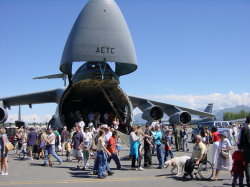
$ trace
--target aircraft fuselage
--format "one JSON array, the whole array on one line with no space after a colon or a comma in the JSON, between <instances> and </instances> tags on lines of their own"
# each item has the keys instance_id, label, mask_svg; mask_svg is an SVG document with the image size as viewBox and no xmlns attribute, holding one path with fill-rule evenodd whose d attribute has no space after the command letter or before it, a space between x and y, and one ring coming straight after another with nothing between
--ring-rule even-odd
<instances>
[{"instance_id":1,"label":"aircraft fuselage","mask_svg":"<svg viewBox=\"0 0 250 187\"><path fill-rule=\"evenodd\" d=\"M119 77L111 68L107 63L87 62L78 69L72 79L72 82L65 91L62 97L58 106L58 114L61 122L69 128L73 127L75 122L79 121L79 118L83 118L87 123L88 121L87 116L89 112L97 112L101 114L101 117L105 112L111 113L119 119L120 123L119 130L124 133L128 133L129 132L133 117L133 108L131 102L129 98L125 93L119 86ZM100 121L102 122L102 116ZM56 124L52 125L55 126Z\"/></svg>"}]
</instances>

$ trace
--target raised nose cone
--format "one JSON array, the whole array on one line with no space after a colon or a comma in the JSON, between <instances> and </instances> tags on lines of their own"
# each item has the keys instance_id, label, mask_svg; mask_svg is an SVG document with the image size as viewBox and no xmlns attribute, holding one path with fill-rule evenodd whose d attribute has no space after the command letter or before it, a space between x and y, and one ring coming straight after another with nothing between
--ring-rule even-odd
<instances>
[{"instance_id":1,"label":"raised nose cone","mask_svg":"<svg viewBox=\"0 0 250 187\"><path fill-rule=\"evenodd\" d=\"M116 66L115 71L119 76L131 73L137 69L136 57L134 45L126 22L119 8L114 0L90 0L83 9L75 22L69 35L63 52L60 66L60 70L64 73L68 74L72 74L72 63L75 62L85 61L104 62L115 62Z\"/></svg>"}]
</instances>

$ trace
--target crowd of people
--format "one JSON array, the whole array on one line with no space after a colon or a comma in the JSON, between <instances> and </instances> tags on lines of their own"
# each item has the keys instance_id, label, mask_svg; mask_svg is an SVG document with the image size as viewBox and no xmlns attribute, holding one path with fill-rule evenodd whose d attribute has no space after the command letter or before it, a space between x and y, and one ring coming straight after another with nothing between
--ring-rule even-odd
<instances>
[{"instance_id":1,"label":"crowd of people","mask_svg":"<svg viewBox=\"0 0 250 187\"><path fill-rule=\"evenodd\" d=\"M50 128L37 130L33 128L27 129L21 128L16 132L14 144L15 152L20 151L26 153L29 160L33 160L34 151L37 155L37 159L43 158L43 166L53 166L51 156L55 157L59 165L63 162L62 158L57 154L60 150L62 156L66 156L66 161L72 161L73 156L77 161L76 168L85 170L90 168L89 159L94 157L93 173L97 175L100 180L113 173L110 168L109 164L113 158L116 165L117 169L124 169L120 161L121 140L118 134L117 127L120 121L113 118L112 122L108 121L108 125L104 124L97 126L90 121L86 126L83 119L75 123L74 127L68 131L66 126L59 132L55 129ZM244 171L246 174L246 179L248 187L250 183L249 179L250 169L250 117L247 117L246 124L241 130L234 126L227 132L218 132L215 126L210 131L206 128L201 130L200 135L196 136L195 144L192 150L192 154L190 159L186 161L185 168L184 178L188 177L192 178L192 171L193 167L201 162L208 154L212 154L212 164L216 170L213 180L217 180L221 170L226 170L230 171L233 181L234 187L238 178L240 186L243 186ZM180 151L189 152L191 149L188 144L189 134L186 126L175 125L171 130L168 126L162 126L158 124L154 126L133 126L129 135L130 147L131 168L141 171L145 168L153 165L152 156L155 152L158 160L158 169L164 168L165 161L174 157L173 149L175 144L175 151ZM8 151L5 147L8 140L5 129L1 127L0 134L1 166L1 175L8 175L8 164L7 159ZM238 149L231 155L232 146L238 146ZM207 152L211 141L213 144L211 153ZM141 164L144 159L144 165Z\"/></svg>"}]
</instances>

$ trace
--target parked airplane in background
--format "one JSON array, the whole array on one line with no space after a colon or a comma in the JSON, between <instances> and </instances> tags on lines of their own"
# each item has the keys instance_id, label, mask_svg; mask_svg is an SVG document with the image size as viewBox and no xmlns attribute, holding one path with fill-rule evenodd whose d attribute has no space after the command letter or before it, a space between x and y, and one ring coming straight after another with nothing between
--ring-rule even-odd
<instances>
[{"instance_id":1,"label":"parked airplane in background","mask_svg":"<svg viewBox=\"0 0 250 187\"><path fill-rule=\"evenodd\" d=\"M12 106L27 105L46 103L57 103L58 105L51 124L52 128L62 128L65 123L70 129L74 125L75 115L88 112L95 112L97 111L101 113L110 112L114 113L120 120L119 130L124 133L129 133L133 120L133 108L137 107L143 111L143 119L150 121L156 121L161 119L165 112L169 117L170 124L185 124L191 122L191 114L197 115L203 117L214 117L208 112L203 112L173 105L127 95L119 86L119 77L134 72L137 68L136 55L133 42L128 28L124 18L119 8L114 0L90 0L83 9L75 22L67 40L62 56L60 67L62 74L54 75L54 78L59 77L63 78L67 77L69 84L65 89L57 89L9 97L0 98L0 123L6 122L8 116L6 109ZM72 67L72 62L84 62L73 75ZM109 64L116 63L114 71ZM44 76L47 78L53 78L53 76Z\"/></svg>"},{"instance_id":2,"label":"parked airplane in background","mask_svg":"<svg viewBox=\"0 0 250 187\"><path fill-rule=\"evenodd\" d=\"M215 120L215 116L211 117L201 117L192 119L189 123L190 124L195 124L208 121L213 121ZM204 112L212 114L213 104L211 103L209 104L208 104L204 111Z\"/></svg>"},{"instance_id":3,"label":"parked airplane in background","mask_svg":"<svg viewBox=\"0 0 250 187\"><path fill-rule=\"evenodd\" d=\"M211 121L215 120L215 116L209 117L201 117L201 116L198 118L192 118L190 122L186 123L189 124L195 124L207 121ZM205 107L204 112L212 114L212 112L213 104L211 103L209 104L208 104L206 108ZM161 121L164 125L166 122L166 125L170 125L172 124L169 124L169 120L168 119L164 120L166 119L162 119Z\"/></svg>"}]
</instances>

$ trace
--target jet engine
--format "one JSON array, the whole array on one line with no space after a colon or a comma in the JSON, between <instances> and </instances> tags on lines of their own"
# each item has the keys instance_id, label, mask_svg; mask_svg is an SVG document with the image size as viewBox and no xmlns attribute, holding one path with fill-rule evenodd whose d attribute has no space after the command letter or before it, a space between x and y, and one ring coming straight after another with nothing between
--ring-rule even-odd
<instances>
[{"instance_id":1,"label":"jet engine","mask_svg":"<svg viewBox=\"0 0 250 187\"><path fill-rule=\"evenodd\" d=\"M152 106L147 108L143 111L142 118L148 121L157 121L162 119L163 115L163 111L161 107L157 106Z\"/></svg>"},{"instance_id":2,"label":"jet engine","mask_svg":"<svg viewBox=\"0 0 250 187\"><path fill-rule=\"evenodd\" d=\"M169 121L170 124L177 124L181 125L189 123L191 120L191 116L188 112L182 111L175 113L174 115L170 116Z\"/></svg>"},{"instance_id":3,"label":"jet engine","mask_svg":"<svg viewBox=\"0 0 250 187\"><path fill-rule=\"evenodd\" d=\"M5 122L7 120L8 116L7 111L2 107L0 107L0 124Z\"/></svg>"}]
</instances>

